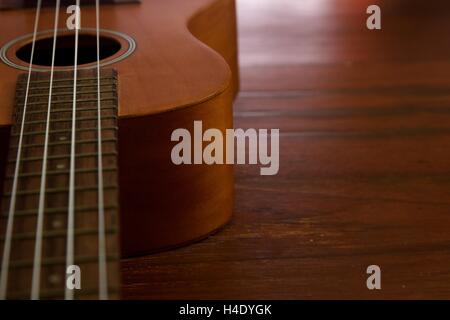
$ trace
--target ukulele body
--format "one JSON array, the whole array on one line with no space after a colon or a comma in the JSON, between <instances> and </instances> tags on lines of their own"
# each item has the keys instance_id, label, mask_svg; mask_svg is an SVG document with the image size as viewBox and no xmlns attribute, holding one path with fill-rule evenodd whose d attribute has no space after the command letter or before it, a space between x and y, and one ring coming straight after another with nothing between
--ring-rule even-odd
<instances>
[{"instance_id":1,"label":"ukulele body","mask_svg":"<svg viewBox=\"0 0 450 320\"><path fill-rule=\"evenodd\" d=\"M120 227L122 256L129 257L167 249L202 239L220 228L230 220L233 209L233 165L174 165L171 159L171 150L177 142L171 142L171 133L178 128L186 128L193 135L194 121L202 121L204 130L215 127L224 133L227 128L233 128L232 113L232 104L238 89L238 78L235 0L178 0L150 1L130 4L101 6L101 28L126 34L135 40L136 46L133 53L122 60L112 63L127 47L104 60L111 62L108 67L115 69L118 75L119 116L118 125ZM0 62L0 173L4 174L17 76L24 72ZM0 46L33 30L34 9L0 11ZM95 27L95 8L81 5L81 27ZM53 8L43 8L41 14L39 30L53 30ZM28 38L13 45L8 53L12 61L22 64L13 55L13 51L24 45ZM68 15L62 7L60 18L60 26L64 27ZM96 63L86 63L80 67L93 67ZM59 67L55 70L68 70L70 67ZM123 39L116 39L124 47Z\"/></svg>"}]
</instances>

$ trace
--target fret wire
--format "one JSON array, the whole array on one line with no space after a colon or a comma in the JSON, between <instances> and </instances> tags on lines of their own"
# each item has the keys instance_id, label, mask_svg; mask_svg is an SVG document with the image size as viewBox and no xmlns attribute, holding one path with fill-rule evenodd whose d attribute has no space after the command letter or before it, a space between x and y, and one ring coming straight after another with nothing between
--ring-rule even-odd
<instances>
[{"instance_id":1,"label":"fret wire","mask_svg":"<svg viewBox=\"0 0 450 320\"><path fill-rule=\"evenodd\" d=\"M76 144L87 144L96 143L99 141L95 139L91 139L89 140L80 140L76 141ZM66 145L70 144L70 142L64 141L57 141L59 142L54 142L48 143L48 146L55 146ZM29 148L42 147L42 144L38 143L34 143L36 144L31 144L23 145L23 148ZM116 139L103 139L102 142L110 143L111 142L116 142ZM14 149L18 147L16 146L10 146L10 149Z\"/></svg>"},{"instance_id":2,"label":"fret wire","mask_svg":"<svg viewBox=\"0 0 450 320\"><path fill-rule=\"evenodd\" d=\"M63 214L67 213L67 208L65 207L62 207L58 208L46 208L44 213L54 215ZM16 211L17 216L23 216L21 217L31 216L35 216L36 214L36 210L32 209L28 209L30 210L20 210ZM90 207L88 206L86 207L81 207L75 208L76 213L77 212L83 212L96 211L98 208L98 206L93 207L95 206ZM105 210L114 210L118 209L118 206L112 205L108 205L110 206L105 206ZM0 215L0 219L5 219L6 217L2 215Z\"/></svg>"},{"instance_id":3,"label":"fret wire","mask_svg":"<svg viewBox=\"0 0 450 320\"><path fill-rule=\"evenodd\" d=\"M77 83L79 80L80 82L85 81L93 81L93 80L97 81L97 77L87 77L81 78L81 77L77 79ZM56 79L52 80L56 83L63 82L69 82L69 81L73 83L74 79L72 78L67 78L63 79ZM112 76L102 76L101 79L102 80L116 81L117 79L116 77ZM49 80L38 80L32 79L30 84L43 83L49 83ZM27 83L24 81L19 79L18 84L20 85L24 85ZM34 86L30 86L31 89ZM93 84L96 85L96 82ZM78 88L78 83L77 86Z\"/></svg>"},{"instance_id":4,"label":"fret wire","mask_svg":"<svg viewBox=\"0 0 450 320\"><path fill-rule=\"evenodd\" d=\"M30 92L37 90L47 90L50 88L47 86L36 86L34 87L30 87ZM54 86L54 89L73 89L73 85L63 85L61 86ZM92 84L80 84L76 86L78 87L76 88L83 88L96 86ZM110 82L112 83L104 83L100 85L103 86L114 86L115 89L117 86L118 85L114 82ZM17 88L17 91L24 91L24 89L22 88Z\"/></svg>"},{"instance_id":5,"label":"fret wire","mask_svg":"<svg viewBox=\"0 0 450 320\"><path fill-rule=\"evenodd\" d=\"M31 102L26 105L34 106L41 105L46 105L49 103L47 102ZM76 101L81 103L85 102L97 102L97 100L95 99L79 99ZM116 101L117 99L117 97L111 97L107 98L102 98L101 101ZM73 102L69 100L64 100L62 101L57 101L54 103L63 104L68 104ZM22 104L19 105L22 106Z\"/></svg>"},{"instance_id":6,"label":"fret wire","mask_svg":"<svg viewBox=\"0 0 450 320\"><path fill-rule=\"evenodd\" d=\"M97 131L97 128L77 128L76 131L77 132L96 131ZM24 133L24 137L26 135L40 135L45 134L45 131L34 131L36 132L32 132ZM113 130L116 131L118 130L118 127L116 126L112 127L103 127L102 130L103 131ZM65 129L62 129L58 130L52 130L52 133L67 133L67 130ZM18 134L16 133L12 133L11 136L18 136Z\"/></svg>"},{"instance_id":7,"label":"fret wire","mask_svg":"<svg viewBox=\"0 0 450 320\"><path fill-rule=\"evenodd\" d=\"M53 109L52 113L56 113L69 112L73 110L66 108L53 108ZM97 111L97 108L77 108L77 112L93 111ZM34 114L46 113L46 111L42 110L28 111L27 109L27 115ZM101 110L114 110L117 108L115 107L102 107ZM15 115L21 115L21 113L15 113Z\"/></svg>"},{"instance_id":8,"label":"fret wire","mask_svg":"<svg viewBox=\"0 0 450 320\"><path fill-rule=\"evenodd\" d=\"M41 120L36 120L32 121L28 121L24 124L26 125L45 124L47 123L47 121ZM77 118L77 121L96 121L97 119L97 117L81 117ZM52 119L51 122L52 123L70 122L73 120L71 119ZM108 117L104 117L101 119L106 120L117 119L117 117L115 116L106 116Z\"/></svg>"},{"instance_id":9,"label":"fret wire","mask_svg":"<svg viewBox=\"0 0 450 320\"><path fill-rule=\"evenodd\" d=\"M67 235L67 230L65 229L63 230L55 230L43 231L42 236L43 239L54 238L62 237ZM31 240L35 238L36 234L35 232L29 232L25 233L17 233L12 235L12 240ZM98 230L96 229L74 229L74 236L83 236L96 235L98 234ZM118 229L114 228L109 228L104 231L108 234L116 233ZM1 235L0 241L4 242L5 237Z\"/></svg>"},{"instance_id":10,"label":"fret wire","mask_svg":"<svg viewBox=\"0 0 450 320\"><path fill-rule=\"evenodd\" d=\"M52 110L51 114L57 114L61 109L62 111L60 112L68 112L67 108L64 105L60 106L57 105L53 107L53 112ZM37 106L33 106L33 108L30 108L30 113L31 115L45 112L43 109ZM92 110L93 107L89 106L86 106L86 107L78 109L77 108L77 112L82 112L88 110ZM105 107L101 109L103 110L112 109L117 110L117 109L114 105L112 106L108 106L109 103L106 101L104 102L108 105ZM21 111L17 111L12 115L15 116L20 115L23 113ZM15 120L18 122L20 120L16 118ZM28 109L27 111L27 116L28 114Z\"/></svg>"},{"instance_id":11,"label":"fret wire","mask_svg":"<svg viewBox=\"0 0 450 320\"><path fill-rule=\"evenodd\" d=\"M56 257L54 258L47 258L42 260L42 265L45 266L57 265L61 265L65 264L65 257ZM97 263L99 257L95 256L78 256L80 257L75 256L74 258L79 264L92 263ZM20 260L18 261L11 261L10 266L13 268L25 268L33 266L33 261L25 260ZM108 255L108 261L116 261L119 259L118 255Z\"/></svg>"},{"instance_id":12,"label":"fret wire","mask_svg":"<svg viewBox=\"0 0 450 320\"><path fill-rule=\"evenodd\" d=\"M40 294L42 299L57 299L64 296L64 290L60 289L45 289ZM90 288L84 289L83 287L83 291L77 293L77 298L82 298L86 296L90 296L94 295L98 293L98 289L94 288ZM29 298L25 291L23 292L9 294L10 298L16 300L21 300ZM120 291L118 286L108 286L108 292L114 295L119 293Z\"/></svg>"},{"instance_id":13,"label":"fret wire","mask_svg":"<svg viewBox=\"0 0 450 320\"><path fill-rule=\"evenodd\" d=\"M46 157L50 160L53 160L66 159L71 156L68 154L64 154L66 155L60 155L50 156ZM85 153L81 154L76 154L75 157L78 158L84 158L93 157L97 156L97 153ZM40 157L30 157L28 158L23 158L22 157L21 162L41 161L43 159ZM113 151L115 152L111 152L105 153L105 155L110 156L116 156L117 152ZM12 160L8 160L8 163L15 163L16 159L10 159Z\"/></svg>"},{"instance_id":14,"label":"fret wire","mask_svg":"<svg viewBox=\"0 0 450 320\"><path fill-rule=\"evenodd\" d=\"M40 190L34 189L36 190L29 190L17 192L17 195L21 196L28 195L38 195ZM80 192L87 191L95 191L99 188L96 186L89 186L85 187L76 187L75 190ZM47 188L46 193L57 193L68 192L68 190L70 189L61 187L62 188L56 188L48 189ZM104 186L104 189L116 189L119 187L116 185L111 185L107 186ZM12 193L8 192L3 195L7 197L11 195L11 194Z\"/></svg>"},{"instance_id":15,"label":"fret wire","mask_svg":"<svg viewBox=\"0 0 450 320\"><path fill-rule=\"evenodd\" d=\"M54 96L61 96L70 95L73 93L69 92L63 92L61 93L55 92L51 95ZM48 94L32 94L28 96L31 97L48 97ZM96 94L96 91L88 91L84 92L77 92L77 95L88 94ZM113 90L104 90L106 91L102 91L102 93L114 93L117 91ZM22 96L16 96L17 100L20 100L20 98L25 98ZM58 101L54 101L54 103L58 103Z\"/></svg>"},{"instance_id":16,"label":"fret wire","mask_svg":"<svg viewBox=\"0 0 450 320\"><path fill-rule=\"evenodd\" d=\"M98 168L93 168L91 169L78 169L75 171L77 174L92 173L97 172ZM52 171L47 171L47 176L52 175L56 175L67 174L70 172L67 170L56 170ZM32 177L40 175L40 173L35 172L33 173L21 173L19 177L19 178L24 177L22 178ZM114 167L105 167L107 168L103 168L103 171L114 171L118 169ZM11 179L14 177L12 175L8 175L4 178L7 180Z\"/></svg>"}]
</instances>

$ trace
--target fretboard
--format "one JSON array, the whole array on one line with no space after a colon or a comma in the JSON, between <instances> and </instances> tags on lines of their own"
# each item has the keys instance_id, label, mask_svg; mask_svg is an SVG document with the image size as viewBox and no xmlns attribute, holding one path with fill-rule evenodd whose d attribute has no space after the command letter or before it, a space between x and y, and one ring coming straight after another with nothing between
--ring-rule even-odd
<instances>
[{"instance_id":1,"label":"fretboard","mask_svg":"<svg viewBox=\"0 0 450 320\"><path fill-rule=\"evenodd\" d=\"M4 251L8 236L7 227L9 219L13 219L10 239L10 253L8 258L6 299L30 299L34 272L36 277L37 261L40 267L39 299L64 299L66 292L66 275L68 233L73 234L73 264L79 266L81 273L81 289L73 289L74 299L99 299L101 286L110 298L116 298L119 284L118 259L118 222L117 151L117 76L114 70L101 70L101 141L104 211L99 210L99 154L97 77L96 70L84 70L78 72L77 90L74 171L74 187L73 228L69 230L68 218L71 166L73 91L73 72L55 72L48 136L46 176L42 176L49 93L50 73L32 73L26 111L20 159L16 159L21 131L28 74L20 75L17 86L16 100L5 179L0 225L0 258L3 262ZM41 179L46 179L46 186L43 192L45 199L42 223L42 233L38 233L38 218L40 198L42 198ZM15 210L11 213L10 209L16 165L19 160L15 201ZM39 238L42 244L40 257L36 259L35 248Z\"/></svg>"}]
</instances>

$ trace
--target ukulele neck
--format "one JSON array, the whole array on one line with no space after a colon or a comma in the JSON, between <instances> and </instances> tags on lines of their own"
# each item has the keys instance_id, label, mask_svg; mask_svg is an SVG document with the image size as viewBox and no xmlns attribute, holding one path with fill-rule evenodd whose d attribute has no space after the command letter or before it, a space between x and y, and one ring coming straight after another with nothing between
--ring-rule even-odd
<instances>
[{"instance_id":1,"label":"ukulele neck","mask_svg":"<svg viewBox=\"0 0 450 320\"><path fill-rule=\"evenodd\" d=\"M76 100L75 135L72 137L73 115L73 72L55 72L53 81L50 120L47 127L50 73L42 72L32 73L27 100L26 98L28 74L20 75L16 90L16 103L5 178L0 225L0 259L4 259L5 242L10 242L10 253L8 258L6 299L29 299L37 273L39 280L39 299L62 299L67 296L67 271L70 261L81 270L81 279L72 278L75 287L77 279L81 281L81 289L73 289L74 298L97 299L106 291L108 298L117 297L118 283L118 240L117 219L118 203L117 170L117 76L114 70L102 70L100 78L100 122L99 116L97 70L78 70ZM13 228L9 238L7 231L8 222ZM43 196L45 200L43 212L39 210ZM70 193L74 196L74 206L70 206ZM47 140L47 157L44 163L45 142ZM14 179L18 182L14 196L13 191ZM21 150L20 158L16 159L19 146ZM25 100L27 101L26 112L23 118ZM72 241L73 253L68 249ZM12 212L11 201L16 201ZM75 146L75 156L70 152ZM22 119L25 119L22 133ZM37 251L37 241L41 249ZM45 179L44 189L41 180Z\"/></svg>"}]
</instances>

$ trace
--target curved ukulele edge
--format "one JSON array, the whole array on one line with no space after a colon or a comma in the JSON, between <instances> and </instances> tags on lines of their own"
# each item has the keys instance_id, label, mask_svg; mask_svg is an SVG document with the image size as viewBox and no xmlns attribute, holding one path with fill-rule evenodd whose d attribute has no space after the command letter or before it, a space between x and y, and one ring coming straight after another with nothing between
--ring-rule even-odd
<instances>
[{"instance_id":1,"label":"curved ukulele edge","mask_svg":"<svg viewBox=\"0 0 450 320\"><path fill-rule=\"evenodd\" d=\"M213 99L192 107L145 117L126 119L119 119L119 187L122 255L127 257L145 254L185 245L206 237L223 226L231 219L234 202L234 171L232 165L176 165L172 163L171 151L175 142L170 141L172 132L178 128L185 128L192 133L194 121L201 119L204 128L219 128L222 132L233 127L231 102L233 94L228 90L226 94L220 95Z\"/></svg>"},{"instance_id":2,"label":"curved ukulele edge","mask_svg":"<svg viewBox=\"0 0 450 320\"><path fill-rule=\"evenodd\" d=\"M140 117L151 116L163 113L171 112L201 104L225 93L231 88L232 95L236 98L239 88L239 74L237 49L237 28L235 0L209 0L210 2L197 10L188 18L184 24L185 30L185 36L189 38L191 42L209 54L208 58L216 64L217 78L220 78L220 82L213 88L205 88L201 94L192 95L188 98L167 101L164 98L162 103L155 103L158 105L150 107L132 111L127 108L123 111L120 106L127 103L127 99L119 94L119 119L130 119ZM221 16L221 19L215 20L210 18ZM119 71L119 89L121 80L120 69ZM119 62L118 69L121 67Z\"/></svg>"},{"instance_id":3,"label":"curved ukulele edge","mask_svg":"<svg viewBox=\"0 0 450 320\"><path fill-rule=\"evenodd\" d=\"M187 27L190 33L203 45L212 50L222 58L228 66L229 72L229 78L225 87L220 93L224 92L230 86L234 97L236 97L240 88L238 53L238 42L237 44L238 34L237 25L236 0L220 0L212 3L208 6L199 11L188 20ZM219 18L215 25L215 32L202 33L201 30L205 28L204 25L210 23L209 15L214 15ZM212 27L208 25L208 30Z\"/></svg>"},{"instance_id":4,"label":"curved ukulele edge","mask_svg":"<svg viewBox=\"0 0 450 320\"><path fill-rule=\"evenodd\" d=\"M190 18L187 28L197 43L214 54L228 70L227 80L216 93L201 100L162 112L140 116L119 118L119 186L128 186L120 189L121 244L123 257L133 257L175 248L201 240L218 231L231 220L234 202L234 170L232 165L188 165L176 166L171 161L171 149L174 143L170 138L173 131L178 128L185 128L192 132L194 120L202 120L204 128L218 128L223 132L229 128L233 128L233 119L232 104L238 89L236 19L234 0L215 0ZM210 16L221 16L212 25Z\"/></svg>"}]
</instances>

